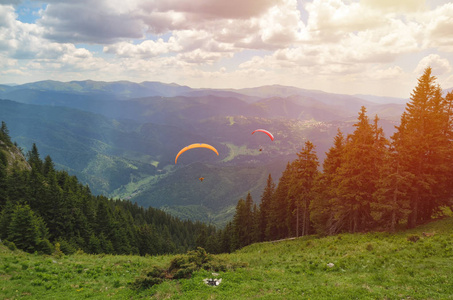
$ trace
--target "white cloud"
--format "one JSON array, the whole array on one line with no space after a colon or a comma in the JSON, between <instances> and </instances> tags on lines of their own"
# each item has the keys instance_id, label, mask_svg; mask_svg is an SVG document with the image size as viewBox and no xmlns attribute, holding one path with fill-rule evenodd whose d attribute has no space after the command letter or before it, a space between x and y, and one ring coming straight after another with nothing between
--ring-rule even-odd
<instances>
[{"instance_id":1,"label":"white cloud","mask_svg":"<svg viewBox=\"0 0 453 300\"><path fill-rule=\"evenodd\" d=\"M51 76L55 79L91 78L105 80L114 79L159 80L184 84L225 86L231 84L239 86L277 83L299 85L305 84L322 89L326 83L343 91L362 88L374 88L366 82L377 80L384 82L401 81L400 86L413 85L414 69L431 63L442 74L444 82L451 71L453 45L453 3L449 1L430 10L431 0L343 0L247 0L86 0L74 1L46 0L35 24L28 24L18 21L18 13L12 5L0 5L0 66L11 73L40 74L40 78ZM425 59L413 63L407 57L420 59L420 53L426 54ZM250 57L259 52L260 56ZM227 62L232 64L225 68Z\"/></svg>"},{"instance_id":2,"label":"white cloud","mask_svg":"<svg viewBox=\"0 0 453 300\"><path fill-rule=\"evenodd\" d=\"M426 9L426 0L361 0L360 2L362 5L370 7L370 8L392 13L400 13L404 12L409 13L420 11Z\"/></svg>"},{"instance_id":3,"label":"white cloud","mask_svg":"<svg viewBox=\"0 0 453 300\"><path fill-rule=\"evenodd\" d=\"M392 66L394 67L389 67L385 69L378 69L371 71L373 72L368 72L368 78L381 81L382 80L398 80L405 76L405 73L401 67L397 66Z\"/></svg>"},{"instance_id":4,"label":"white cloud","mask_svg":"<svg viewBox=\"0 0 453 300\"><path fill-rule=\"evenodd\" d=\"M419 63L415 69L414 72L421 75L426 67L431 67L432 71L432 74L436 76L443 75L451 72L452 70L451 64L450 64L448 60L440 57L439 55L435 54L431 54L421 59Z\"/></svg>"},{"instance_id":5,"label":"white cloud","mask_svg":"<svg viewBox=\"0 0 453 300\"><path fill-rule=\"evenodd\" d=\"M359 3L346 3L341 0L315 0L306 4L305 8L310 15L307 22L308 42L316 42L335 43L346 37L349 33L357 31L363 31L370 30L384 26L388 20L386 16L374 10L366 8Z\"/></svg>"},{"instance_id":6,"label":"white cloud","mask_svg":"<svg viewBox=\"0 0 453 300\"><path fill-rule=\"evenodd\" d=\"M283 0L249 0L245 1L241 0L231 0L227 1L223 0L199 0L195 1L191 0L168 0L164 1L152 0L150 1L142 1L141 7L143 8L146 13L161 12L178 12L190 15L190 20L194 22L204 22L210 19L248 19L254 17L258 17L270 8Z\"/></svg>"},{"instance_id":7,"label":"white cloud","mask_svg":"<svg viewBox=\"0 0 453 300\"><path fill-rule=\"evenodd\" d=\"M154 57L159 55L168 53L171 51L179 51L181 47L175 43L175 40L172 36L167 43L161 38L156 41L146 40L141 43L137 44L126 42L122 42L107 46L104 47L103 51L106 53L112 53L120 57L128 57L147 58Z\"/></svg>"},{"instance_id":8,"label":"white cloud","mask_svg":"<svg viewBox=\"0 0 453 300\"><path fill-rule=\"evenodd\" d=\"M426 42L427 46L432 47L438 47L442 51L449 52L453 52L453 4L451 2L438 7L434 10L425 14L419 16L419 20L425 25L426 31Z\"/></svg>"},{"instance_id":9,"label":"white cloud","mask_svg":"<svg viewBox=\"0 0 453 300\"><path fill-rule=\"evenodd\" d=\"M37 24L46 29L44 37L58 42L85 43L110 43L118 41L122 39L134 39L143 38L146 28L142 20L136 17L135 10L130 13L121 8L129 2L124 0L121 5L114 7L108 0L82 0L80 1L61 2L57 1L47 5L46 9L42 12L42 18L38 20Z\"/></svg>"},{"instance_id":10,"label":"white cloud","mask_svg":"<svg viewBox=\"0 0 453 300\"><path fill-rule=\"evenodd\" d=\"M0 69L6 69L14 67L17 65L17 60L6 57L2 55L0 55Z\"/></svg>"}]
</instances>

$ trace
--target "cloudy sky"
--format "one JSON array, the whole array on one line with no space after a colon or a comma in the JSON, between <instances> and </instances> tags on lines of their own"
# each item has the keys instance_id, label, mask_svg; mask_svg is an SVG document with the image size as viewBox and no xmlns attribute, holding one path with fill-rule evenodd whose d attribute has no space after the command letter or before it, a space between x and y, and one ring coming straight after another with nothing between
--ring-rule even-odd
<instances>
[{"instance_id":1,"label":"cloudy sky","mask_svg":"<svg viewBox=\"0 0 453 300\"><path fill-rule=\"evenodd\" d=\"M424 68L430 65L442 88L453 88L453 1L435 0L192 0L53 0L42 1L22 0L0 0L0 83L23 83L49 79L63 81L92 79L105 81L128 80L136 82L155 81L207 88L238 88L277 84L348 94L370 94L408 98Z\"/></svg>"}]
</instances>

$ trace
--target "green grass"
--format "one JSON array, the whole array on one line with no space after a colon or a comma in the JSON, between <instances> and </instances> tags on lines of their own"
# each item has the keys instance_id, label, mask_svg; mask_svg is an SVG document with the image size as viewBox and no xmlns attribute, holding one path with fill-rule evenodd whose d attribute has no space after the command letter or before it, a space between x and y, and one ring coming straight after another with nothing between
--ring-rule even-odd
<instances>
[{"instance_id":1,"label":"green grass","mask_svg":"<svg viewBox=\"0 0 453 300\"><path fill-rule=\"evenodd\" d=\"M146 290L132 290L129 284L150 270L152 265L167 267L174 256L145 257L77 254L59 259L49 256L27 254L17 250L13 252L0 245L0 299L106 299L140 299L144 298L163 299L453 299L453 218L447 218L409 231L403 231L395 234L383 233L349 234L320 238L311 236L285 241L254 244L232 254L215 255L215 258L233 264L245 264L245 267L218 272L217 278L222 278L222 283L216 287L206 286L202 279L214 277L210 271L203 270L194 273L191 279L170 280ZM420 236L418 242L410 242L408 236ZM423 232L436 233L429 237L423 236Z\"/></svg>"}]
</instances>

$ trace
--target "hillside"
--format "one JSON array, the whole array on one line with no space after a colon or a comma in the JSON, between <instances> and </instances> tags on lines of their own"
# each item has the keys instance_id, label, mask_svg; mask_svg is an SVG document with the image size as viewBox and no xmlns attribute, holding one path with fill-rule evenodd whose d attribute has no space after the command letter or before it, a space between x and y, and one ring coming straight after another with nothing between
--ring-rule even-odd
<instances>
[{"instance_id":1,"label":"hillside","mask_svg":"<svg viewBox=\"0 0 453 300\"><path fill-rule=\"evenodd\" d=\"M150 207L144 208L125 200L117 201L92 194L88 186L81 184L75 176L71 176L65 171L56 170L50 156L41 159L38 148L34 145L26 155L26 160L19 149L12 143L8 133L8 128L2 123L0 134L0 241L12 249L17 248L29 253L50 254L54 251L71 254L79 250L93 254L106 253L110 254L153 255L169 253L182 253L201 245L199 237L201 233L208 239L217 239L217 228L201 223L178 219L161 210Z\"/></svg>"},{"instance_id":2,"label":"hillside","mask_svg":"<svg viewBox=\"0 0 453 300\"><path fill-rule=\"evenodd\" d=\"M8 147L4 141L0 140L0 151L5 158L6 158L7 164L6 163L8 173L12 168L16 168L20 170L31 170L30 166L27 162L24 156L20 151L20 150L15 147Z\"/></svg>"},{"instance_id":3,"label":"hillside","mask_svg":"<svg viewBox=\"0 0 453 300\"><path fill-rule=\"evenodd\" d=\"M12 251L0 244L0 297L7 299L65 298L78 299L86 298L97 299L122 299L126 298L143 299L151 296L155 299L248 299L252 298L269 299L450 299L453 292L451 279L453 275L452 263L453 255L453 218L442 219L408 231L401 231L395 234L384 233L346 234L326 237L308 236L293 240L253 244L231 254L215 255L213 260L222 264L227 268L213 275L211 270L196 271L190 279L166 281L149 289L139 290L132 289L130 283L143 276L154 266L166 267L175 256L124 256L76 254L62 257L52 256L39 256L18 251ZM222 278L221 284L216 287L205 285L203 278ZM231 265L243 266L232 270Z\"/></svg>"}]
</instances>

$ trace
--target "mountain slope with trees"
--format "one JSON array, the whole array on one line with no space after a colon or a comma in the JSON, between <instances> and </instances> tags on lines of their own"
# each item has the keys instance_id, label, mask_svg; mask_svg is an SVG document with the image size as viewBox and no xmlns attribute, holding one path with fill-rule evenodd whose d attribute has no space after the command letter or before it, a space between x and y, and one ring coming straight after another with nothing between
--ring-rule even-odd
<instances>
[{"instance_id":1,"label":"mountain slope with trees","mask_svg":"<svg viewBox=\"0 0 453 300\"><path fill-rule=\"evenodd\" d=\"M256 242L302 236L316 233L320 235L330 235L347 232L351 233L383 230L393 232L402 226L410 228L429 222L435 218L452 214L453 206L453 186L450 179L453 175L453 92L442 96L441 89L428 67L419 79L394 134L387 140L376 116L372 121L368 118L365 107L361 107L353 132L345 136L339 129L332 146L327 153L322 171L318 171L318 160L314 146L309 140L298 154L298 158L287 165L276 187L273 183L270 176L261 198L260 205L252 209L253 203L249 194L246 201L239 200L233 220L225 227L223 234L229 236L230 243L224 247L230 251Z\"/></svg>"},{"instance_id":2,"label":"mountain slope with trees","mask_svg":"<svg viewBox=\"0 0 453 300\"><path fill-rule=\"evenodd\" d=\"M113 200L103 196L94 196L88 186L81 184L75 176L71 176L65 171L57 171L49 155L43 161L35 144L26 155L27 160L25 169L16 163L9 163L6 153L16 153L20 152L12 142L5 122L3 122L0 137L0 237L7 245L29 252L38 252L50 254L56 249L70 255L79 249L89 253L97 253L154 255L168 253L184 252L206 242L199 237L206 239L217 237L217 230L213 227L198 222L182 221L158 209L141 207L128 201Z\"/></svg>"}]
</instances>

